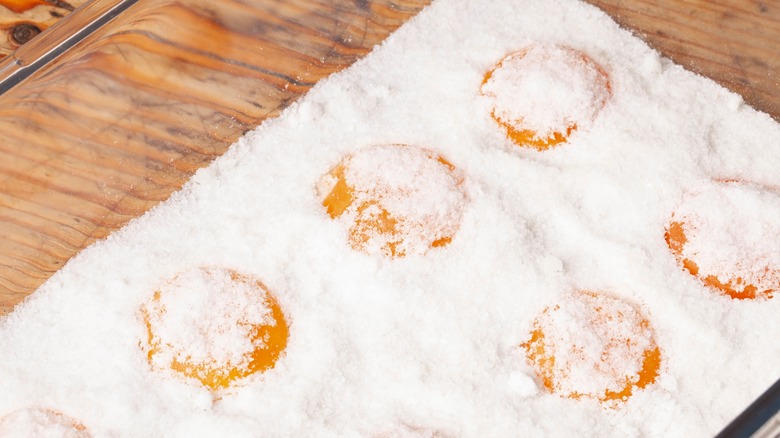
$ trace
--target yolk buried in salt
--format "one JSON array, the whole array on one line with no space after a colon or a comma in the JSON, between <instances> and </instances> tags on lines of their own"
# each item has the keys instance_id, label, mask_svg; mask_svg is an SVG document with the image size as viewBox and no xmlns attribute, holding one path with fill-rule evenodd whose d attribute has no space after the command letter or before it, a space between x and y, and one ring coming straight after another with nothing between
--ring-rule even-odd
<instances>
[{"instance_id":1,"label":"yolk buried in salt","mask_svg":"<svg viewBox=\"0 0 780 438\"><path fill-rule=\"evenodd\" d=\"M738 182L730 181L716 183L710 188L699 193L689 194L669 221L664 238L670 250L682 268L713 290L739 300L763 298L771 298L776 291L780 290L780 253L777 242L780 231L780 198L769 191Z\"/></svg>"},{"instance_id":2,"label":"yolk buried in salt","mask_svg":"<svg viewBox=\"0 0 780 438\"><path fill-rule=\"evenodd\" d=\"M345 158L321 179L318 190L322 198L322 203L330 217L349 226L349 242L352 248L371 254L381 254L391 257L401 257L412 254L422 254L432 247L442 247L450 243L458 229L464 208L465 196L461 188L462 180L452 163L433 152L419 147L404 145L382 145L364 148Z\"/></svg>"},{"instance_id":3,"label":"yolk buried in salt","mask_svg":"<svg viewBox=\"0 0 780 438\"><path fill-rule=\"evenodd\" d=\"M522 344L526 357L546 390L561 396L575 399L590 398L612 405L627 400L636 389L644 388L653 383L659 375L662 354L656 343L654 332L648 321L635 306L623 300L599 293L578 292L569 296L565 302L545 309L534 321L530 340Z\"/></svg>"},{"instance_id":4,"label":"yolk buried in salt","mask_svg":"<svg viewBox=\"0 0 780 438\"><path fill-rule=\"evenodd\" d=\"M571 134L576 130L590 127L612 95L610 78L604 69L584 53L566 46L550 45L534 45L506 56L484 75L480 93L489 99L491 104L490 116L506 133L511 140L519 146L545 150L568 141Z\"/></svg>"},{"instance_id":5,"label":"yolk buried in salt","mask_svg":"<svg viewBox=\"0 0 780 438\"><path fill-rule=\"evenodd\" d=\"M211 390L226 388L244 377L273 368L286 347L289 334L285 317L278 302L260 281L228 269L214 268L196 268L182 273L154 293L152 298L140 309L148 333L144 350L153 369L168 369L197 380Z\"/></svg>"},{"instance_id":6,"label":"yolk buried in salt","mask_svg":"<svg viewBox=\"0 0 780 438\"><path fill-rule=\"evenodd\" d=\"M35 436L57 436L77 438L90 438L92 435L86 427L78 421L57 411L49 409L32 408L16 411L0 418L0 437Z\"/></svg>"}]
</instances>

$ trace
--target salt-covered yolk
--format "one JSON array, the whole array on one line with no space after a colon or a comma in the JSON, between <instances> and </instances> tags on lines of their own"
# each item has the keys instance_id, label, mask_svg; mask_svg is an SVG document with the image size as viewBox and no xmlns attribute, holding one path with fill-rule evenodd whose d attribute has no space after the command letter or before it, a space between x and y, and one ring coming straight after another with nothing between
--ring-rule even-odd
<instances>
[{"instance_id":1,"label":"salt-covered yolk","mask_svg":"<svg viewBox=\"0 0 780 438\"><path fill-rule=\"evenodd\" d=\"M32 408L17 411L0 418L0 437L45 436L52 436L78 438L90 438L92 435L86 427L80 422L71 417L65 415L61 412L49 409Z\"/></svg>"},{"instance_id":2,"label":"salt-covered yolk","mask_svg":"<svg viewBox=\"0 0 780 438\"><path fill-rule=\"evenodd\" d=\"M546 308L534 321L530 339L521 345L529 362L546 390L556 394L574 399L589 398L612 404L627 400L636 389L644 388L654 382L660 373L661 353L656 343L654 332L648 321L635 306L621 299L598 293L586 292L577 292L560 304Z\"/></svg>"},{"instance_id":3,"label":"salt-covered yolk","mask_svg":"<svg viewBox=\"0 0 780 438\"><path fill-rule=\"evenodd\" d=\"M742 277L730 275L731 279L723 281L716 275L709 274L703 277L700 276L700 270L696 262L684 256L683 251L688 240L685 229L689 228L689 233L695 233L686 222L671 221L664 235L667 244L679 262L690 274L698 278L706 285L716 289L735 299L753 299L757 297L758 291L757 287L752 284L748 284ZM771 296L772 290L765 290L761 293Z\"/></svg>"},{"instance_id":4,"label":"salt-covered yolk","mask_svg":"<svg viewBox=\"0 0 780 438\"><path fill-rule=\"evenodd\" d=\"M771 298L780 287L780 255L777 249L777 238L780 234L780 198L762 189L734 181L722 181L703 191L688 196L671 218L665 232L665 241L679 264L687 271L711 289L740 300L762 298Z\"/></svg>"},{"instance_id":5,"label":"salt-covered yolk","mask_svg":"<svg viewBox=\"0 0 780 438\"><path fill-rule=\"evenodd\" d=\"M319 187L322 203L330 217L347 224L349 228L349 243L355 249L371 254L378 253L391 257L401 257L412 254L422 254L432 247L442 247L450 243L459 226L463 208L464 195L461 188L462 179L450 162L433 152L419 147L393 144L365 148L345 158L322 178Z\"/></svg>"},{"instance_id":6,"label":"salt-covered yolk","mask_svg":"<svg viewBox=\"0 0 780 438\"><path fill-rule=\"evenodd\" d=\"M575 130L590 126L611 96L611 85L609 77L603 68L582 52L568 47L555 45L534 45L506 56L484 75L480 93L491 101L491 117L514 143L520 146L544 150L565 142Z\"/></svg>"},{"instance_id":7,"label":"salt-covered yolk","mask_svg":"<svg viewBox=\"0 0 780 438\"><path fill-rule=\"evenodd\" d=\"M286 347L289 334L284 315L278 302L260 281L230 270L215 268L197 268L181 274L156 291L150 301L142 307L142 315L147 333L145 349L148 360L154 369L167 368L200 382L212 391L225 388L242 378L272 368Z\"/></svg>"}]
</instances>

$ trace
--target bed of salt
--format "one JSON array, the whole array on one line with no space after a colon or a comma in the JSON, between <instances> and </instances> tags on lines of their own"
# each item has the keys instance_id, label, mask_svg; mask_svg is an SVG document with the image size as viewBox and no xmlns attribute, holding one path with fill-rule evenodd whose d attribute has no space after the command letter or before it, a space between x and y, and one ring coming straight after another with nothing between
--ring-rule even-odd
<instances>
[{"instance_id":1,"label":"bed of salt","mask_svg":"<svg viewBox=\"0 0 780 438\"><path fill-rule=\"evenodd\" d=\"M76 422L94 436L120 437L265 436L701 436L714 434L780 375L780 299L734 300L709 288L680 267L664 241L664 230L675 211L689 198L709 219L734 212L705 199L725 199L742 209L735 219L714 220L706 229L741 223L748 231L725 227L731 237L695 243L709 270L731 265L715 260L725 242L777 261L780 173L780 125L743 104L738 96L667 61L591 6L572 0L437 0L355 66L318 84L304 99L247 135L164 204L78 255L0 324L0 427L21 435L48 430L55 437ZM278 301L290 326L287 347L273 369L244 378L226 390L211 391L195 380L151 367L143 347L147 335L141 310L159 289L183 273L205 266L232 270L261 280ZM460 224L451 244L396 259L351 248L344 223L329 218L316 188L324 176L346 157L366 147L384 144L412 144L443 156L463 176ZM545 391L519 346L528 339L535 317L579 289L602 292L634 304L651 324L663 359L657 380L614 408L593 400L562 397ZM518 148L490 118L490 101L479 92L485 73L510 52L541 44L569 46L586 54L609 73L612 97L587 126L572 133L567 143L545 151ZM731 193L695 198L726 180L743 182L762 192L740 202ZM208 310L209 297L180 300ZM221 326L182 322L181 330ZM210 337L215 342L241 330L225 330ZM196 343L189 332L172 337Z\"/></svg>"}]
</instances>

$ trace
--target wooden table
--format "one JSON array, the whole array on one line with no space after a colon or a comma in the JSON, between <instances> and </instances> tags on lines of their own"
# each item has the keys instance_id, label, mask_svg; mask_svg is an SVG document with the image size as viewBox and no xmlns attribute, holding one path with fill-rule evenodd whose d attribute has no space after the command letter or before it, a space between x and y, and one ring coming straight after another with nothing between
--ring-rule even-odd
<instances>
[{"instance_id":1,"label":"wooden table","mask_svg":"<svg viewBox=\"0 0 780 438\"><path fill-rule=\"evenodd\" d=\"M0 0L0 39L0 59L8 55L29 41L83 4L86 0L51 1L41 0Z\"/></svg>"},{"instance_id":2,"label":"wooden table","mask_svg":"<svg viewBox=\"0 0 780 438\"><path fill-rule=\"evenodd\" d=\"M690 70L711 78L725 87L743 96L747 103L780 121L780 0L671 0L667 1L649 0L585 0L601 8L624 27L633 30L635 34L664 55Z\"/></svg>"},{"instance_id":3,"label":"wooden table","mask_svg":"<svg viewBox=\"0 0 780 438\"><path fill-rule=\"evenodd\" d=\"M196 170L211 162L247 131L284 109L321 79L354 63L430 1L426 0L139 0L110 23L0 97L0 224L0 313L6 312L46 280L77 252L149 210L182 186ZM13 55L19 57L47 41L38 37ZM78 18L78 10L60 22Z\"/></svg>"},{"instance_id":4,"label":"wooden table","mask_svg":"<svg viewBox=\"0 0 780 438\"><path fill-rule=\"evenodd\" d=\"M273 117L321 79L352 64L430 1L426 0L140 0L120 16L12 90L0 96L0 149L0 314L9 311L82 249L150 209L181 187L194 172L224 152L237 138L269 117ZM780 120L780 3L727 0L711 1L590 0L672 59L743 95L747 102ZM2 0L0 4L17 3L23 0Z\"/></svg>"}]
</instances>

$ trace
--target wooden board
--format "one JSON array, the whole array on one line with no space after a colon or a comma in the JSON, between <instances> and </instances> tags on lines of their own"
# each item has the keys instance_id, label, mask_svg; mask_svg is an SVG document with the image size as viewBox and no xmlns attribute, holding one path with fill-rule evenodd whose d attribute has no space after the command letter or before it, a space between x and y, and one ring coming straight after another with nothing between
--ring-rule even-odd
<instances>
[{"instance_id":1,"label":"wooden board","mask_svg":"<svg viewBox=\"0 0 780 438\"><path fill-rule=\"evenodd\" d=\"M317 80L350 65L430 0L188 0L140 0L107 28L102 29L21 85L0 97L0 239L0 314L7 311L41 284L77 252L148 210L174 192L199 168L208 164L246 131L278 113L315 84ZM745 96L746 101L780 120L780 46L780 3L738 0L658 2L647 0L590 0L674 61L710 77Z\"/></svg>"},{"instance_id":2,"label":"wooden board","mask_svg":"<svg viewBox=\"0 0 780 438\"><path fill-rule=\"evenodd\" d=\"M635 34L665 56L688 69L708 77L725 87L743 96L748 104L780 121L780 0L684 0L668 1L646 0L585 0L604 10L624 27L633 30Z\"/></svg>"},{"instance_id":3,"label":"wooden board","mask_svg":"<svg viewBox=\"0 0 780 438\"><path fill-rule=\"evenodd\" d=\"M41 284L77 252L150 209L178 189L199 168L208 164L244 133L278 113L312 87L318 80L350 65L421 9L429 0L139 0L107 27L91 35L56 61L0 97L0 225L0 312L7 311Z\"/></svg>"},{"instance_id":4,"label":"wooden board","mask_svg":"<svg viewBox=\"0 0 780 438\"><path fill-rule=\"evenodd\" d=\"M87 1L86 0L0 0L0 59L8 55L27 42Z\"/></svg>"}]
</instances>

